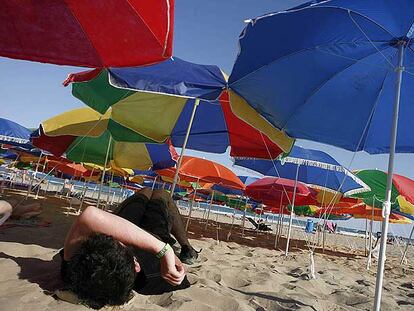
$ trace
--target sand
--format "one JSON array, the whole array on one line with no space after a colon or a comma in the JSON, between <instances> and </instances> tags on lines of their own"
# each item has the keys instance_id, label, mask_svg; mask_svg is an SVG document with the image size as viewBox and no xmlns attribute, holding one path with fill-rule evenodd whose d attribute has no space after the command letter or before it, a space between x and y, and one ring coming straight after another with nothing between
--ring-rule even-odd
<instances>
[{"instance_id":1,"label":"sand","mask_svg":"<svg viewBox=\"0 0 414 311\"><path fill-rule=\"evenodd\" d=\"M206 227L200 219L191 221L189 229L191 241L196 248L202 248L199 262L186 268L192 286L188 289L156 296L144 296L136 294L133 299L124 306L104 309L127 310L177 310L188 311L221 310L231 311L244 310L371 310L375 283L376 261L370 271L365 270L366 260L362 251L349 247L353 242L345 241L353 238L336 235L329 242L335 241L336 245L329 245L322 254L322 248L317 248L314 256L316 280L309 277L310 253L305 240L293 239L291 254L286 258L282 250L274 250L274 236L249 229L245 230L244 238L240 226L233 226L228 242L231 218L220 216L219 220L224 221L217 227L214 221ZM52 197L39 197L43 207L40 224L45 226L0 228L0 310L87 310L85 306L71 304L54 298L52 293L62 286L59 275L59 260L56 253L62 246L65 234L75 216L68 212L69 200ZM385 281L382 310L414 310L414 262L412 253L408 264L400 266L397 251L391 245L386 264ZM22 197L18 191L11 191L8 195ZM303 236L299 230L295 230L295 237ZM283 249L285 241L281 240L279 247ZM202 216L196 212L195 216Z\"/></svg>"}]
</instances>

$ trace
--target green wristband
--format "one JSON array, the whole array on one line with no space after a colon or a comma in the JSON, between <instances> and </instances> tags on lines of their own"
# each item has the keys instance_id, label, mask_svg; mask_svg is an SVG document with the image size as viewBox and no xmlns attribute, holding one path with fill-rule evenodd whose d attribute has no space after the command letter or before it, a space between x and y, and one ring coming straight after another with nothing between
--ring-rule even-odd
<instances>
[{"instance_id":1,"label":"green wristband","mask_svg":"<svg viewBox=\"0 0 414 311\"><path fill-rule=\"evenodd\" d=\"M162 249L155 255L156 257L156 258L160 259L164 257L167 251L171 249L171 247L167 242Z\"/></svg>"}]
</instances>

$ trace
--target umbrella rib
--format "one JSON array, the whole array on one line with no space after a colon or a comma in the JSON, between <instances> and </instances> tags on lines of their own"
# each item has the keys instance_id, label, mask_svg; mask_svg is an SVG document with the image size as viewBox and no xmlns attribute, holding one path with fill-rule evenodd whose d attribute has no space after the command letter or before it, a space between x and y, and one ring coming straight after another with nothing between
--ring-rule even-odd
<instances>
[{"instance_id":1,"label":"umbrella rib","mask_svg":"<svg viewBox=\"0 0 414 311\"><path fill-rule=\"evenodd\" d=\"M337 72L336 72L316 88L314 89L312 93L308 95L308 96L299 107L295 109L295 111L290 114L281 128L281 130L285 130L289 122L294 115L297 115L297 111L306 105L310 98L317 94L327 83L354 65L369 57L370 57L375 54L376 54L376 52L366 55L366 56L347 66L341 70ZM389 46L385 48L384 49L384 50L389 48ZM386 75L387 75L389 71L388 70Z\"/></svg>"},{"instance_id":2,"label":"umbrella rib","mask_svg":"<svg viewBox=\"0 0 414 311\"><path fill-rule=\"evenodd\" d=\"M132 10L140 19L145 25L152 35L156 40L159 45L159 46L163 48L163 54L165 53L166 47L166 43L167 39L164 43L161 43L150 27L148 25L144 18L141 15L135 8L131 5L129 0L127 0L129 6ZM169 10L170 6L169 4L169 0L166 0L167 5L168 9L167 8L168 14L167 12L168 17L168 23L169 21L170 19L169 15L170 11ZM167 29L167 35L166 39L168 37L169 29L169 22L168 24Z\"/></svg>"},{"instance_id":3,"label":"umbrella rib","mask_svg":"<svg viewBox=\"0 0 414 311\"><path fill-rule=\"evenodd\" d=\"M78 24L84 35L88 40L87 41L90 45L95 53L97 57L100 61L101 63L101 67L105 66L104 65L104 62L97 50L92 41L89 37L87 33L84 29L82 25L75 14L74 14L72 10L69 10L71 14L74 18ZM89 67L90 66L84 65L87 67Z\"/></svg>"},{"instance_id":4,"label":"umbrella rib","mask_svg":"<svg viewBox=\"0 0 414 311\"><path fill-rule=\"evenodd\" d=\"M351 19L351 20L363 34L375 49L379 52L392 68L396 67L390 62L390 61L373 43L369 37L364 31L361 26L357 23L351 15L351 11L348 11L349 18ZM361 16L363 15L358 14Z\"/></svg>"},{"instance_id":5,"label":"umbrella rib","mask_svg":"<svg viewBox=\"0 0 414 311\"><path fill-rule=\"evenodd\" d=\"M338 42L333 44L319 45L307 48L302 49L282 56L267 63L262 65L256 69L248 73L241 77L237 80L230 83L229 86L236 84L240 81L241 81L265 68L270 66L271 65L280 61L304 52L319 50L320 48L337 47L343 45L359 43L371 43L367 41L358 41L356 42ZM348 59L358 61L357 59L350 58L343 56L337 55L332 53L332 55L345 58ZM381 43L385 43L385 41L371 41L374 42Z\"/></svg>"}]
</instances>

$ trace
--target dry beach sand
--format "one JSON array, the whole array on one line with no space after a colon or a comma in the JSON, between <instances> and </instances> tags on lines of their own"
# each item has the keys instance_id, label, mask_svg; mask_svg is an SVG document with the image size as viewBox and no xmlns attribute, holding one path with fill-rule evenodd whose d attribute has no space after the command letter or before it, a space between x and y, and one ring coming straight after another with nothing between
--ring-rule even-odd
<instances>
[{"instance_id":1,"label":"dry beach sand","mask_svg":"<svg viewBox=\"0 0 414 311\"><path fill-rule=\"evenodd\" d=\"M335 241L336 245L329 245L323 254L321 249L317 249L314 257L316 279L309 279L310 256L305 241L294 239L292 243L292 253L286 258L281 250L274 250L274 236L247 229L243 238L240 226L233 226L229 240L230 218L222 216L218 219L227 223L220 223L218 228L213 221L205 231L205 224L198 220L192 221L190 225L190 236L195 247L203 249L198 263L187 267L189 278L193 285L188 289L156 296L147 296L135 295L133 299L124 306L104 308L111 310L178 310L187 311L224 310L228 311L245 310L371 310L375 283L376 263L369 272L365 269L366 259L362 252L352 251L348 246L350 237L334 235L329 242ZM41 218L36 227L24 226L0 228L0 310L87 310L85 306L71 304L54 298L51 294L62 285L59 276L59 261L57 253L62 246L65 234L75 216L67 213L69 204L67 200L51 197L39 197L43 207ZM391 246L386 267L383 300L383 310L414 310L414 255L411 251L408 256L408 264L400 266L398 256L399 252ZM17 191L9 191L8 195L22 198L22 194ZM300 233L297 229L293 237L301 237ZM279 246L283 249L284 239Z\"/></svg>"}]
</instances>

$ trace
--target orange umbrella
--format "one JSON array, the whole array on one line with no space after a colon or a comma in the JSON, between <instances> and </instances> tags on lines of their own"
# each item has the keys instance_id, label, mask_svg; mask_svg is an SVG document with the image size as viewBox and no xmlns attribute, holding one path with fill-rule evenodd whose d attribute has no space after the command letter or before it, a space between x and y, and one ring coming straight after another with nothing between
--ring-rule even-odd
<instances>
[{"instance_id":1,"label":"orange umbrella","mask_svg":"<svg viewBox=\"0 0 414 311\"><path fill-rule=\"evenodd\" d=\"M321 212L325 211L330 214L341 215L347 214L351 215L355 218L359 218L377 221L382 221L383 219L382 214L382 210L379 208L374 208L361 202L357 204L352 205L352 203L347 203L343 202L338 204L340 206L334 206L336 207L322 209L317 212ZM395 223L410 223L409 219L403 216L391 212L390 217L390 222Z\"/></svg>"},{"instance_id":2,"label":"orange umbrella","mask_svg":"<svg viewBox=\"0 0 414 311\"><path fill-rule=\"evenodd\" d=\"M80 164L70 163L60 162L52 160L47 161L47 169L52 168L65 174L70 175L76 177L84 177L89 176L91 175L91 171L87 169L82 165Z\"/></svg>"},{"instance_id":3,"label":"orange umbrella","mask_svg":"<svg viewBox=\"0 0 414 311\"><path fill-rule=\"evenodd\" d=\"M241 180L229 169L222 165L212 161L200 158L188 156L183 156L182 164L179 170L179 177L180 181L213 183L234 189L243 189L246 187ZM174 178L175 168L169 168L156 171L159 175Z\"/></svg>"}]
</instances>

